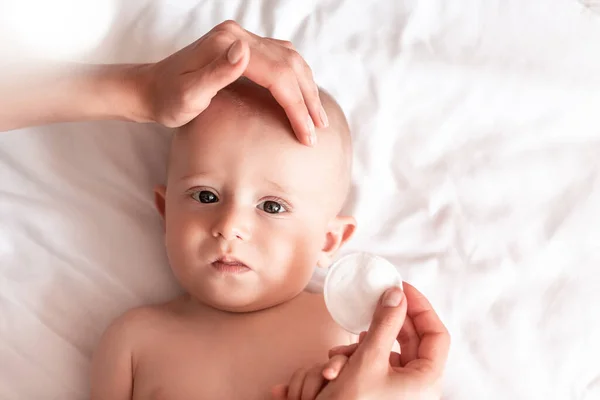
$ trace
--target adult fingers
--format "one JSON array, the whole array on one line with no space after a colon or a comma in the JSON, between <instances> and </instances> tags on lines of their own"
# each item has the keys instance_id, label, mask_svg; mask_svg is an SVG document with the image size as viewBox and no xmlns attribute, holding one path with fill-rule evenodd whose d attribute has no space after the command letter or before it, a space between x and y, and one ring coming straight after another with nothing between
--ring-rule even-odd
<instances>
[{"instance_id":1,"label":"adult fingers","mask_svg":"<svg viewBox=\"0 0 600 400\"><path fill-rule=\"evenodd\" d=\"M296 135L301 142L308 145L315 144L316 140L315 126L322 126L320 119L320 112L321 104L315 83L302 66L304 61L298 53L285 47L262 39L258 44L251 45L252 56L244 74L247 78L268 89L284 110ZM311 93L306 89L308 80L314 88ZM314 93L317 93L316 99Z\"/></svg>"},{"instance_id":2,"label":"adult fingers","mask_svg":"<svg viewBox=\"0 0 600 400\"><path fill-rule=\"evenodd\" d=\"M322 388L325 383L325 379L322 373L323 369L323 365L317 365L309 370L306 375L303 385L300 400L314 400Z\"/></svg>"},{"instance_id":3,"label":"adult fingers","mask_svg":"<svg viewBox=\"0 0 600 400\"><path fill-rule=\"evenodd\" d=\"M315 83L312 71L304 59L299 53L292 49L287 49L287 53L286 56L289 64L295 72L302 95L311 117L316 126L323 128L329 125L328 117L322 104L319 94L319 90L317 84Z\"/></svg>"},{"instance_id":4,"label":"adult fingers","mask_svg":"<svg viewBox=\"0 0 600 400\"><path fill-rule=\"evenodd\" d=\"M291 41L277 39L273 38L263 38L266 40L279 45L287 48L291 50L295 50L295 48Z\"/></svg>"},{"instance_id":5,"label":"adult fingers","mask_svg":"<svg viewBox=\"0 0 600 400\"><path fill-rule=\"evenodd\" d=\"M281 384L277 385L271 389L271 396L272 400L287 400L288 385L284 384Z\"/></svg>"},{"instance_id":6,"label":"adult fingers","mask_svg":"<svg viewBox=\"0 0 600 400\"><path fill-rule=\"evenodd\" d=\"M359 345L359 343L352 343L354 344L340 346L330 349L328 354L329 358L332 358L337 355L343 355L347 357L349 357L355 352Z\"/></svg>"},{"instance_id":7,"label":"adult fingers","mask_svg":"<svg viewBox=\"0 0 600 400\"><path fill-rule=\"evenodd\" d=\"M251 60L244 74L248 78L258 84L268 89L276 100L284 110L297 137L303 144L310 145L316 143L315 125L310 115L299 85L295 72L284 62L277 62L268 57L253 53Z\"/></svg>"},{"instance_id":8,"label":"adult fingers","mask_svg":"<svg viewBox=\"0 0 600 400\"><path fill-rule=\"evenodd\" d=\"M355 343L350 345L345 346L341 346L334 348L329 351L329 355L330 361L336 357L340 357L339 356L348 358L355 352L359 345L359 343ZM404 351L400 353L392 351L389 358L390 365L394 367L401 367L405 365L416 358L402 358ZM328 379L335 379L336 376L332 378L325 376Z\"/></svg>"},{"instance_id":9,"label":"adult fingers","mask_svg":"<svg viewBox=\"0 0 600 400\"><path fill-rule=\"evenodd\" d=\"M328 380L332 380L336 378L342 370L346 364L348 360L348 356L340 354L329 359L322 369L322 376Z\"/></svg>"},{"instance_id":10,"label":"adult fingers","mask_svg":"<svg viewBox=\"0 0 600 400\"><path fill-rule=\"evenodd\" d=\"M240 77L244 71L249 61L250 55L248 44L240 40L235 40L224 53L206 66L195 72L192 84L193 88L190 92L195 96L199 93L209 102L216 94L220 90Z\"/></svg>"},{"instance_id":11,"label":"adult fingers","mask_svg":"<svg viewBox=\"0 0 600 400\"><path fill-rule=\"evenodd\" d=\"M361 342L353 356L358 356L364 359L365 365L389 363L389 355L404 322L406 316L407 302L404 293L400 288L394 287L385 291L377 305L371 325L363 341Z\"/></svg>"},{"instance_id":12,"label":"adult fingers","mask_svg":"<svg viewBox=\"0 0 600 400\"><path fill-rule=\"evenodd\" d=\"M364 331L359 334L358 343L354 343L349 345L344 345L335 347L329 350L329 358L331 358L335 355L344 355L350 357L354 353L358 346L364 339L367 333L368 332Z\"/></svg>"},{"instance_id":13,"label":"adult fingers","mask_svg":"<svg viewBox=\"0 0 600 400\"><path fill-rule=\"evenodd\" d=\"M364 339L366 337L367 333L368 332L364 331L359 334L358 344L359 343L361 343Z\"/></svg>"},{"instance_id":14,"label":"adult fingers","mask_svg":"<svg viewBox=\"0 0 600 400\"><path fill-rule=\"evenodd\" d=\"M408 305L407 314L412 320L417 334L420 338L420 342L417 353L417 359L418 363L413 364L421 367L432 368L435 372L440 373L444 368L448 355L450 343L450 336L446 328L426 297L411 285L405 283L404 288Z\"/></svg>"},{"instance_id":15,"label":"adult fingers","mask_svg":"<svg viewBox=\"0 0 600 400\"><path fill-rule=\"evenodd\" d=\"M395 368L399 368L403 365L401 361L401 354L397 352L391 352L389 358L389 362L391 366Z\"/></svg>"},{"instance_id":16,"label":"adult fingers","mask_svg":"<svg viewBox=\"0 0 600 400\"><path fill-rule=\"evenodd\" d=\"M301 400L302 388L308 371L305 369L299 369L293 374L288 387L287 394L287 400Z\"/></svg>"},{"instance_id":17,"label":"adult fingers","mask_svg":"<svg viewBox=\"0 0 600 400\"><path fill-rule=\"evenodd\" d=\"M290 41L267 37L263 37L245 29L236 22L231 20L228 20L216 26L213 30L221 30L229 32L237 36L245 36L252 39L253 43L258 43L261 41L266 41L286 47L291 49L295 49L293 45Z\"/></svg>"},{"instance_id":18,"label":"adult fingers","mask_svg":"<svg viewBox=\"0 0 600 400\"><path fill-rule=\"evenodd\" d=\"M265 39L246 30L233 21L226 21L213 28L213 31L225 32L239 38L244 38L250 45L252 56L244 73L246 77L269 90L273 96L285 111L294 131L301 142L308 145L316 143L315 126L324 127L321 115L321 104L317 88L309 68L301 56L286 43L282 43L273 39Z\"/></svg>"},{"instance_id":19,"label":"adult fingers","mask_svg":"<svg viewBox=\"0 0 600 400\"><path fill-rule=\"evenodd\" d=\"M271 38L262 38L246 30L248 35L254 38L256 43L263 41L287 49L282 52L285 61L292 69L295 73L306 106L314 124L318 127L323 128L329 125L328 117L320 99L318 86L316 85L312 71L302 56L298 53L293 45L290 41Z\"/></svg>"},{"instance_id":20,"label":"adult fingers","mask_svg":"<svg viewBox=\"0 0 600 400\"><path fill-rule=\"evenodd\" d=\"M412 320L409 316L407 316L401 329L398 335L397 340L400 346L400 364L404 367L407 363L416 359L418 354L418 348L420 343L420 339L417 333ZM406 307L410 307L409 303Z\"/></svg>"}]
</instances>

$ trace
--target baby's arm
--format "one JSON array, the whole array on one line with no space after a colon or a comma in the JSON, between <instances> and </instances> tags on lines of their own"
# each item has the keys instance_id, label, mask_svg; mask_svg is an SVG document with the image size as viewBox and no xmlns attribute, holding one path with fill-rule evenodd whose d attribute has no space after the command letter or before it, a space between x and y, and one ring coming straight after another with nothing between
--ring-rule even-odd
<instances>
[{"instance_id":1,"label":"baby's arm","mask_svg":"<svg viewBox=\"0 0 600 400\"><path fill-rule=\"evenodd\" d=\"M128 326L127 314L113 322L103 335L94 355L91 374L91 400L131 400L133 391L133 356L131 334L132 333Z\"/></svg>"}]
</instances>

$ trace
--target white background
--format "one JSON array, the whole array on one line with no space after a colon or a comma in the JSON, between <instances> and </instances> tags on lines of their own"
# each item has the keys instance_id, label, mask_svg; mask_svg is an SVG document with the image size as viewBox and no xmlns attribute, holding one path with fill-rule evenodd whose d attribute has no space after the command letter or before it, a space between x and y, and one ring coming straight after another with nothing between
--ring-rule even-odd
<instances>
[{"instance_id":1,"label":"white background","mask_svg":"<svg viewBox=\"0 0 600 400\"><path fill-rule=\"evenodd\" d=\"M575 0L280 1L76 1L12 1L0 2L0 67L24 55L107 62L155 61L193 41L223 19L234 19L255 33L292 40L311 65L319 84L335 95L348 115L355 140L354 190L347 208L358 218L359 231L345 251L362 250L380 254L396 264L405 278L427 293L452 333L453 343L445 381L445 399L600 399L600 179L600 17ZM0 399L87 399L87 373L92 350L109 320L132 306L163 300L177 292L164 255L160 220L153 209L151 187L163 179L169 131L158 126L111 122L54 125L0 134Z\"/></svg>"}]
</instances>

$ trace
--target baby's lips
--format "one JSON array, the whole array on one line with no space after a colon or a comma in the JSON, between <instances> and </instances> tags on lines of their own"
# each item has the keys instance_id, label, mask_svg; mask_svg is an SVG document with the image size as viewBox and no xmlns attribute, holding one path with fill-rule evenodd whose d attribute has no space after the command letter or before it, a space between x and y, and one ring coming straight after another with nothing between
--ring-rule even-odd
<instances>
[{"instance_id":1,"label":"baby's lips","mask_svg":"<svg viewBox=\"0 0 600 400\"><path fill-rule=\"evenodd\" d=\"M210 264L220 263L224 265L233 266L241 266L245 267L249 269L253 269L250 266L239 258L234 256L225 254L226 255L220 254L222 255L217 256Z\"/></svg>"}]
</instances>

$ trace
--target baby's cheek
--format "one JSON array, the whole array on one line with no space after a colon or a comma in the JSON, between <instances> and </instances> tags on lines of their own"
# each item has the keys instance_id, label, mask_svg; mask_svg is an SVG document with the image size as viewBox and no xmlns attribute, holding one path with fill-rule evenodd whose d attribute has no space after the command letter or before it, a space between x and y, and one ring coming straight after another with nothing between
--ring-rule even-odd
<instances>
[{"instance_id":1,"label":"baby's cheek","mask_svg":"<svg viewBox=\"0 0 600 400\"><path fill-rule=\"evenodd\" d=\"M197 249L200 231L197 222L194 218L182 218L178 215L167 222L166 237L166 242L167 250L172 266L177 266L181 267L195 260L189 258L196 257L198 253Z\"/></svg>"},{"instance_id":2,"label":"baby's cheek","mask_svg":"<svg viewBox=\"0 0 600 400\"><path fill-rule=\"evenodd\" d=\"M289 257L291 270L289 272L291 280L297 283L298 287L303 289L310 279L315 268L321 246L320 242L313 232L305 230L294 232L294 238L289 242L295 244L290 249Z\"/></svg>"}]
</instances>

